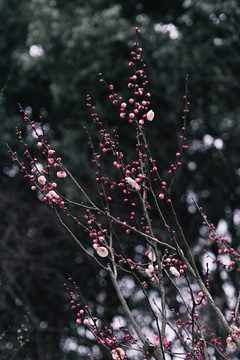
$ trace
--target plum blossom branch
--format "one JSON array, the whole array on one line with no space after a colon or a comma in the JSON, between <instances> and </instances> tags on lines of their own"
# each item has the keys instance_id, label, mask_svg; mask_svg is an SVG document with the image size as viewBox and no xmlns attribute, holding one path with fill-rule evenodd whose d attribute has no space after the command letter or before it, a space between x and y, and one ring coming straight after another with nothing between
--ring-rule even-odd
<instances>
[{"instance_id":1,"label":"plum blossom branch","mask_svg":"<svg viewBox=\"0 0 240 360\"><path fill-rule=\"evenodd\" d=\"M17 137L23 147L24 161L7 145L8 150L26 179L30 181L31 189L53 209L58 220L82 251L93 262L108 273L126 317L141 343L138 347L147 359L166 360L165 354L169 354L171 358L182 357L186 360L192 359L201 360L210 358L209 346L213 346L218 354L227 359L218 339L214 338L211 345L206 334L204 323L201 318L200 305L205 307L205 302L209 303L209 307L228 335L226 341L227 347L232 350L240 349L239 307L240 299L239 295L232 316L232 325L220 309L210 291L208 270L203 274L199 270L175 208L172 192L177 172L181 165L182 155L187 148L186 127L189 108L188 93L188 75L186 76L183 114L181 120L179 142L174 162L169 166L168 175L162 176L156 161L152 156L145 130L148 126L153 126L156 119L150 100L151 95L147 90L148 83L142 51L137 38L134 44L134 49L131 53L132 59L128 64L133 73L129 78L128 88L131 92L129 99L123 99L115 90L114 85L108 85L100 73L99 76L110 92L109 99L118 110L121 121L128 124L131 132L135 133L134 146L135 150L133 158L120 147L118 134L115 130L110 133L98 115L89 95L86 104L97 132L91 137L86 125L85 127L92 156L91 161L95 176L94 195L69 171L46 138L46 133L40 120L39 127L21 107L28 130L37 138L37 151L42 153L41 163L34 155L34 150L25 142L21 131L17 130ZM93 333L99 344L107 349L115 360L127 359L128 349L124 341L129 340L131 345L136 345L137 341L126 327L127 334L121 344L110 328L101 330L83 300L86 310L78 309L79 304L75 303L74 295L70 292L72 307L78 310L76 323L84 325ZM124 295L121 286L121 278L125 276L131 277L134 283L134 288L139 290L152 317L151 331L157 331L154 344L145 335L144 329ZM215 229L196 202L195 203L212 237L219 247L218 253L227 255L232 259L228 269L240 271L239 253L231 247L229 241L217 235ZM58 190L65 181L71 181L80 198L79 202ZM93 250L89 250L84 241L75 235L76 231L66 224L64 216L68 217L74 225L79 227L91 243ZM169 294L173 290L177 293L177 306L171 307ZM180 349L176 349L169 339L169 333L173 333L174 341ZM177 307L184 307L185 312L184 316L178 311ZM184 296L185 288L188 294L188 300ZM137 36L140 31L136 28Z\"/></svg>"},{"instance_id":2,"label":"plum blossom branch","mask_svg":"<svg viewBox=\"0 0 240 360\"><path fill-rule=\"evenodd\" d=\"M138 325L131 312L126 301L123 296L118 284L116 277L113 272L109 265L108 266L108 272L109 274L115 289L116 293L121 304L131 323L136 333L143 344L144 348L149 351L149 349L152 353L153 357L157 360L162 360L164 359L162 351L158 349L154 350L154 346L145 338L140 329L140 326Z\"/></svg>"},{"instance_id":3,"label":"plum blossom branch","mask_svg":"<svg viewBox=\"0 0 240 360\"><path fill-rule=\"evenodd\" d=\"M56 208L57 207L54 207L54 211L56 215L57 218L61 224L67 231L75 241L77 244L81 249L85 253L95 262L102 268L105 270L107 270L107 267L106 267L95 258L82 244L79 240L74 234L71 230L62 219L59 214Z\"/></svg>"}]
</instances>

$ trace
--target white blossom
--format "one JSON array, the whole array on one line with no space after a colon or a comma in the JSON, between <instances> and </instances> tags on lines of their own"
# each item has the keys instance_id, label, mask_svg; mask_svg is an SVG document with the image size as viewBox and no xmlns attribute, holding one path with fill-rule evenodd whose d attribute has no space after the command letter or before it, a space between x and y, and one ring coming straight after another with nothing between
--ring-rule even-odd
<instances>
[{"instance_id":1,"label":"white blossom","mask_svg":"<svg viewBox=\"0 0 240 360\"><path fill-rule=\"evenodd\" d=\"M179 271L173 266L170 266L170 271L172 274L173 275L177 277L181 276L180 275Z\"/></svg>"},{"instance_id":2,"label":"white blossom","mask_svg":"<svg viewBox=\"0 0 240 360\"><path fill-rule=\"evenodd\" d=\"M149 110L147 114L147 119L148 121L152 121L153 120L155 115L153 111L154 110Z\"/></svg>"},{"instance_id":3,"label":"white blossom","mask_svg":"<svg viewBox=\"0 0 240 360\"><path fill-rule=\"evenodd\" d=\"M96 251L99 256L102 257L107 257L109 252L108 252L107 248L99 246L100 247L97 247Z\"/></svg>"},{"instance_id":4,"label":"white blossom","mask_svg":"<svg viewBox=\"0 0 240 360\"><path fill-rule=\"evenodd\" d=\"M126 177L125 180L131 187L138 191L142 188L141 187L135 180L130 177Z\"/></svg>"},{"instance_id":5,"label":"white blossom","mask_svg":"<svg viewBox=\"0 0 240 360\"><path fill-rule=\"evenodd\" d=\"M149 277L152 277L154 273L154 269L153 265L150 264L146 270L145 271Z\"/></svg>"}]
</instances>

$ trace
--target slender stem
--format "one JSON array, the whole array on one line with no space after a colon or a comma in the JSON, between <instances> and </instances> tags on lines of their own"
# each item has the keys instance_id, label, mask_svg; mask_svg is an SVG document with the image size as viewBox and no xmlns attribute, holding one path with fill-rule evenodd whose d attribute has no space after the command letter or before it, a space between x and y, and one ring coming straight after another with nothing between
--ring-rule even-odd
<instances>
[{"instance_id":1,"label":"slender stem","mask_svg":"<svg viewBox=\"0 0 240 360\"><path fill-rule=\"evenodd\" d=\"M166 306L165 291L163 281L163 270L162 261L160 261L160 259L159 255L157 251L157 247L156 244L154 248L158 265L159 273L158 282L160 294L161 302L162 321L161 332L160 336L161 338L161 343L162 343L165 337L166 327L167 314L166 313Z\"/></svg>"},{"instance_id":2,"label":"slender stem","mask_svg":"<svg viewBox=\"0 0 240 360\"><path fill-rule=\"evenodd\" d=\"M75 241L80 248L91 258L102 268L105 270L107 270L107 267L106 267L102 264L88 251L86 249L79 240L69 228L64 222L60 216L56 208L54 206L54 210L57 217L62 226L63 226Z\"/></svg>"},{"instance_id":3,"label":"slender stem","mask_svg":"<svg viewBox=\"0 0 240 360\"><path fill-rule=\"evenodd\" d=\"M240 290L238 296L238 297L236 305L234 314L236 318L237 318L239 310L240 300Z\"/></svg>"},{"instance_id":4,"label":"slender stem","mask_svg":"<svg viewBox=\"0 0 240 360\"><path fill-rule=\"evenodd\" d=\"M157 360L163 360L163 354L161 350L159 349L154 350L154 345L149 342L142 333L140 328L133 316L125 299L123 296L118 283L117 280L116 276L113 272L109 264L107 268L107 269L114 287L119 300L123 308L123 309L131 323L136 333L143 344L145 349L148 351L152 352L153 357Z\"/></svg>"},{"instance_id":5,"label":"slender stem","mask_svg":"<svg viewBox=\"0 0 240 360\"><path fill-rule=\"evenodd\" d=\"M199 286L206 296L212 309L217 317L219 318L223 325L225 329L228 333L232 333L232 331L226 319L219 308L216 304L212 297L210 293L203 282L200 275L195 262L189 246L185 237L181 226L179 222L174 208L171 202L171 209L175 222L176 225L178 229L183 243L186 249L188 257L189 257L191 264L191 266L189 262L184 255L183 251L180 248L178 244L178 249L185 263L194 276Z\"/></svg>"}]
</instances>

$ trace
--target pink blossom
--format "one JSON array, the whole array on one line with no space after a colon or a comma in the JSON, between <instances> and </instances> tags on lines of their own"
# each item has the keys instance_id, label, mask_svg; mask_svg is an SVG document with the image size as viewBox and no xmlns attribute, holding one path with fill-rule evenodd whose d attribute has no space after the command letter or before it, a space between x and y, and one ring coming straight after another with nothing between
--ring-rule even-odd
<instances>
[{"instance_id":1,"label":"pink blossom","mask_svg":"<svg viewBox=\"0 0 240 360\"><path fill-rule=\"evenodd\" d=\"M53 155L55 152L55 150L50 149L48 152L49 155Z\"/></svg>"},{"instance_id":2,"label":"pink blossom","mask_svg":"<svg viewBox=\"0 0 240 360\"><path fill-rule=\"evenodd\" d=\"M44 175L42 175L38 177L38 181L41 185L45 185L46 183L46 179Z\"/></svg>"},{"instance_id":3,"label":"pink blossom","mask_svg":"<svg viewBox=\"0 0 240 360\"><path fill-rule=\"evenodd\" d=\"M170 271L172 274L173 275L177 277L181 276L180 275L179 271L173 266L170 266Z\"/></svg>"},{"instance_id":4,"label":"pink blossom","mask_svg":"<svg viewBox=\"0 0 240 360\"><path fill-rule=\"evenodd\" d=\"M52 191L49 191L48 195L50 196L53 202L54 202L60 198L60 197L54 190L50 190Z\"/></svg>"},{"instance_id":5,"label":"pink blossom","mask_svg":"<svg viewBox=\"0 0 240 360\"><path fill-rule=\"evenodd\" d=\"M50 164L54 164L54 161L56 161L52 158L48 158L49 165Z\"/></svg>"},{"instance_id":6,"label":"pink blossom","mask_svg":"<svg viewBox=\"0 0 240 360\"><path fill-rule=\"evenodd\" d=\"M154 261L152 262L156 261L156 257L154 253L151 251L148 253L148 258L152 261Z\"/></svg>"},{"instance_id":7,"label":"pink blossom","mask_svg":"<svg viewBox=\"0 0 240 360\"><path fill-rule=\"evenodd\" d=\"M233 337L229 335L226 340L227 346L228 348L232 350L236 350L237 348L237 346L233 340Z\"/></svg>"},{"instance_id":8,"label":"pink blossom","mask_svg":"<svg viewBox=\"0 0 240 360\"><path fill-rule=\"evenodd\" d=\"M240 328L235 325L231 325L232 328L235 334L239 337L240 337Z\"/></svg>"},{"instance_id":9,"label":"pink blossom","mask_svg":"<svg viewBox=\"0 0 240 360\"><path fill-rule=\"evenodd\" d=\"M66 178L67 177L67 173L63 170L61 170L57 172L57 177L60 178Z\"/></svg>"},{"instance_id":10,"label":"pink blossom","mask_svg":"<svg viewBox=\"0 0 240 360\"><path fill-rule=\"evenodd\" d=\"M125 355L125 353L123 349L119 347L115 348L117 349L112 350L112 358L115 360L120 360L124 359Z\"/></svg>"},{"instance_id":11,"label":"pink blossom","mask_svg":"<svg viewBox=\"0 0 240 360\"><path fill-rule=\"evenodd\" d=\"M153 265L150 264L146 270L145 271L149 277L152 277L154 273L154 269Z\"/></svg>"},{"instance_id":12,"label":"pink blossom","mask_svg":"<svg viewBox=\"0 0 240 360\"><path fill-rule=\"evenodd\" d=\"M99 246L96 250L98 255L101 257L107 257L109 252L108 252L107 248Z\"/></svg>"},{"instance_id":13,"label":"pink blossom","mask_svg":"<svg viewBox=\"0 0 240 360\"><path fill-rule=\"evenodd\" d=\"M148 121L152 121L153 120L155 115L153 111L154 110L149 110L147 114L147 119Z\"/></svg>"}]
</instances>

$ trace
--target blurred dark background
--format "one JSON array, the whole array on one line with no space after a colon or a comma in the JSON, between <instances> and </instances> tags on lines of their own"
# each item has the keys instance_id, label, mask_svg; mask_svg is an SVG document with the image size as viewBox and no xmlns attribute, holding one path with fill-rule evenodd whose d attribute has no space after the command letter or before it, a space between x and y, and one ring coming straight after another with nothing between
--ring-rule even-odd
<instances>
[{"instance_id":1,"label":"blurred dark background","mask_svg":"<svg viewBox=\"0 0 240 360\"><path fill-rule=\"evenodd\" d=\"M15 150L20 149L15 134L15 127L25 128L17 103L30 110L36 122L40 114L48 125L48 137L64 159L73 173L84 180L88 174L82 168L88 169L86 155L87 141L82 130L82 123L90 121L85 105L86 94L91 94L98 111L110 127L119 126L119 118L109 102L107 90L98 82L97 73L102 72L106 80L114 85L123 96L128 96L127 86L129 74L128 64L137 25L141 30L140 39L149 77L152 106L155 112L154 131L148 135L151 139L152 150L159 163L159 169L163 175L174 158L183 102L185 73L189 73L189 83L191 107L188 123L189 150L184 159L181 180L175 189L174 195L182 226L190 243L199 245L206 235L201 228L201 219L191 201L191 196L195 197L207 212L209 217L220 230L231 234L233 245L239 245L240 229L240 52L240 6L237 0L168 0L162 1L68 0L0 0L0 131L1 135L0 156L1 175L0 182L0 271L0 345L1 359L47 360L54 359L86 359L89 352L93 352L96 359L104 359L92 340L77 334L74 317L69 308L68 298L62 285L69 272L91 303L97 300L98 310L107 322L111 321L118 303L112 296L103 274L96 275L95 269L86 262L79 250L57 222L52 211L33 194L6 150L6 142ZM20 346L29 336L29 341L24 347ZM219 277L219 291L221 292L221 281Z\"/></svg>"}]
</instances>

